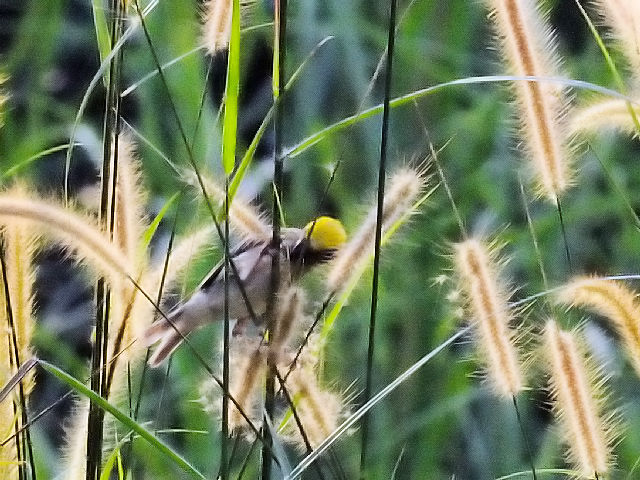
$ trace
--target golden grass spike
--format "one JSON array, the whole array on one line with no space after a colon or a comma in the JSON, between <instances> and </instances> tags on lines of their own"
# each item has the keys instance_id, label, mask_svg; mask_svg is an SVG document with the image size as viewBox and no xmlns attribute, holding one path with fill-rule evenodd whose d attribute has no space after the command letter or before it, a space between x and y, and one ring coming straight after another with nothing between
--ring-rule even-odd
<instances>
[{"instance_id":1,"label":"golden grass spike","mask_svg":"<svg viewBox=\"0 0 640 480\"><path fill-rule=\"evenodd\" d=\"M622 282L612 281L589 277L582 277L573 280L561 290L558 299L561 303L589 308L599 314L610 319L623 342L625 349L635 371L640 377L640 304L637 299L637 294L625 286Z\"/></svg>"},{"instance_id":2,"label":"golden grass spike","mask_svg":"<svg viewBox=\"0 0 640 480\"><path fill-rule=\"evenodd\" d=\"M122 251L110 242L106 236L101 232L96 223L92 218L63 207L55 201L37 198L21 197L7 192L0 194L0 225L7 225L15 221L23 221L28 223L39 231L44 231L45 237L50 236L67 248L73 251L77 259L111 280L116 281L131 274L126 258Z\"/></svg>"},{"instance_id":3,"label":"golden grass spike","mask_svg":"<svg viewBox=\"0 0 640 480\"><path fill-rule=\"evenodd\" d=\"M287 381L287 387L290 397L294 399L295 408L307 438L312 448L316 448L337 428L344 409L344 403L340 395L322 388L319 384L316 372L308 368L297 368L290 375ZM306 449L304 440L294 419L290 419L284 431L286 439L302 451Z\"/></svg>"},{"instance_id":4,"label":"golden grass spike","mask_svg":"<svg viewBox=\"0 0 640 480\"><path fill-rule=\"evenodd\" d=\"M516 334L510 327L514 315L508 304L508 291L501 279L495 256L477 239L470 239L455 245L454 250L455 267L460 281L460 286L474 329L477 347L482 356L488 378L497 393L506 397L512 397L524 388L524 382L520 362L520 354L515 340Z\"/></svg>"},{"instance_id":5,"label":"golden grass spike","mask_svg":"<svg viewBox=\"0 0 640 480\"><path fill-rule=\"evenodd\" d=\"M86 476L86 455L88 420L89 403L88 399L81 397L74 400L73 411L71 415L72 421L65 427L65 444L63 448L63 471L66 479L73 480L84 480Z\"/></svg>"},{"instance_id":6,"label":"golden grass spike","mask_svg":"<svg viewBox=\"0 0 640 480\"><path fill-rule=\"evenodd\" d=\"M146 263L144 258L138 258L138 245L147 226L144 208L147 202L147 192L142 188L141 167L140 163L136 156L136 146L131 136L127 134L121 134L118 139L118 163L116 209L116 222L115 237L119 246L125 253L133 271L142 263Z\"/></svg>"},{"instance_id":7,"label":"golden grass spike","mask_svg":"<svg viewBox=\"0 0 640 480\"><path fill-rule=\"evenodd\" d=\"M538 82L518 81L513 84L521 133L527 155L530 160L538 194L555 203L557 199L571 184L571 159L572 155L564 119L568 103L561 86L550 82ZM493 10L492 15L504 62L509 74L519 76L558 77L558 63L554 39L547 24L535 5L534 0L487 0L489 7Z\"/></svg>"},{"instance_id":8,"label":"golden grass spike","mask_svg":"<svg viewBox=\"0 0 640 480\"><path fill-rule=\"evenodd\" d=\"M260 340L255 338L237 338L230 344L230 381L229 392L244 412L254 424L259 424L261 416L261 399L260 392L266 375L266 347L260 344ZM211 414L221 415L221 392L219 384L209 378L201 387L201 400L204 410ZM229 427L231 431L245 434L251 438L253 432L242 415L233 402L230 402L229 419Z\"/></svg>"},{"instance_id":9,"label":"golden grass spike","mask_svg":"<svg viewBox=\"0 0 640 480\"><path fill-rule=\"evenodd\" d=\"M23 222L12 222L5 227L3 235L5 242L5 255L7 271L7 278L10 295L13 318L17 337L19 358L21 363L31 357L31 338L33 330L33 295L32 288L35 278L35 269L32 261L36 248L36 237L29 226ZM26 396L33 388L33 370L24 378L22 384Z\"/></svg>"},{"instance_id":10,"label":"golden grass spike","mask_svg":"<svg viewBox=\"0 0 640 480\"><path fill-rule=\"evenodd\" d=\"M204 7L203 17L202 38L202 42L210 55L214 55L219 51L224 49L228 46L230 39L233 4L233 0L207 0Z\"/></svg>"},{"instance_id":11,"label":"golden grass spike","mask_svg":"<svg viewBox=\"0 0 640 480\"><path fill-rule=\"evenodd\" d=\"M634 135L638 133L633 117L630 113L628 103L620 99L607 99L594 102L573 110L570 120L569 128L570 134L587 133L597 133L603 129L614 128L631 135ZM640 107L634 105L634 110L637 116L640 117ZM636 93L635 98L639 97Z\"/></svg>"},{"instance_id":12,"label":"golden grass spike","mask_svg":"<svg viewBox=\"0 0 640 480\"><path fill-rule=\"evenodd\" d=\"M350 284L351 279L355 277L373 254L375 236L377 209L377 205L373 205L368 215L352 239L341 248L332 262L327 278L327 287L330 292L339 292ZM393 174L388 180L388 188L385 194L382 218L382 230L383 234L387 231L402 217L411 211L413 205L426 186L427 179L423 172L406 166Z\"/></svg>"},{"instance_id":13,"label":"golden grass spike","mask_svg":"<svg viewBox=\"0 0 640 480\"><path fill-rule=\"evenodd\" d=\"M611 417L603 418L603 410L604 394L597 386L602 383L597 380L597 376L579 347L575 333L560 330L554 320L549 320L545 326L544 343L548 359L548 365L553 401L553 410L561 425L561 431L568 449L568 458L578 471L587 478L593 478L594 473L602 475L609 471L612 463L611 446L613 439Z\"/></svg>"},{"instance_id":14,"label":"golden grass spike","mask_svg":"<svg viewBox=\"0 0 640 480\"><path fill-rule=\"evenodd\" d=\"M235 234L240 235L243 239L252 240L265 241L270 239L272 234L271 229L271 223L266 221L266 215L258 209L255 205L240 198L237 194L231 203L229 215L230 219L230 227ZM206 176L202 177L207 193L218 206L222 208L225 198L225 193L224 188L220 186L213 180Z\"/></svg>"},{"instance_id":15,"label":"golden grass spike","mask_svg":"<svg viewBox=\"0 0 640 480\"><path fill-rule=\"evenodd\" d=\"M289 340L296 325L300 325L304 315L303 311L305 295L303 289L299 287L291 287L288 291L284 292L278 303L276 319L276 325L272 341L269 346L270 352L274 359L274 365L281 355Z\"/></svg>"},{"instance_id":16,"label":"golden grass spike","mask_svg":"<svg viewBox=\"0 0 640 480\"><path fill-rule=\"evenodd\" d=\"M16 368L13 368L10 353L10 332L8 318L6 312L6 302L2 276L2 272L0 271L0 374L0 385L6 385L14 374ZM10 442L4 446L0 446L0 478L10 480L14 480L18 479L17 456L17 446L15 442ZM18 418L14 409L14 401L15 396L10 395L0 403L0 435L5 439L13 433Z\"/></svg>"},{"instance_id":17,"label":"golden grass spike","mask_svg":"<svg viewBox=\"0 0 640 480\"><path fill-rule=\"evenodd\" d=\"M640 3L636 0L596 0L595 3L606 25L611 29L613 36L618 42L629 63L633 70L634 78L640 81Z\"/></svg>"}]
</instances>

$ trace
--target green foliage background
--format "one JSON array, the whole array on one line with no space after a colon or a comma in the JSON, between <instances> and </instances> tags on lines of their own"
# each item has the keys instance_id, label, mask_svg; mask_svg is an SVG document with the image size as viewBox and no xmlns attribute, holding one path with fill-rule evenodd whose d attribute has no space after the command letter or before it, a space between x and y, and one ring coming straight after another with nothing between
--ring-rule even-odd
<instances>
[{"instance_id":1,"label":"green foliage background","mask_svg":"<svg viewBox=\"0 0 640 480\"><path fill-rule=\"evenodd\" d=\"M396 478L489 479L528 469L525 450L512 405L497 400L478 377L469 345L463 342L439 355L412 379L373 410L369 478L390 478L397 463ZM509 242L502 252L512 257L508 265L517 299L544 290L520 196L518 177L524 165L513 136L512 111L504 84L454 86L417 102L436 150L446 144L438 156L468 230ZM3 172L44 149L67 142L79 103L100 62L89 0L33 0L20 5L2 2L1 66L10 77L4 127L0 131L0 167ZM286 99L285 145L293 145L324 126L356 112L386 42L387 4L381 1L297 0L290 5L287 69L290 73L325 36L334 36L311 61ZM462 325L448 297L452 285L433 282L450 268L449 246L462 237L442 187L383 252L374 390L378 390ZM636 211L640 206L639 142L612 132L604 132L578 146L576 185L562 200L573 273L638 273L640 234L624 204L625 197ZM483 2L416 0L399 29L392 91L394 96L457 78L501 73ZM374 199L379 148L380 117L371 118L288 161L283 201L286 223L301 226L321 212L338 216L352 232ZM156 406L164 381L157 371L145 392L142 420L156 420L153 426L207 430L209 434L176 434L163 436L210 477L218 470L219 426L196 401L204 374L187 351L176 353L160 409ZM636 478L631 471L640 453L640 383L611 340L613 333L601 319L586 317L588 340L610 378L613 406L620 406L625 433L616 449L618 470L610 478ZM367 275L341 315L326 364L326 380L338 389L358 391L364 387L370 279ZM243 152L270 105L271 26L243 34L239 152ZM156 76L123 100L124 118L177 165L187 166L186 156L163 88ZM612 78L572 1L550 3L551 23L557 28L564 68L572 78L612 87ZM162 0L147 20L161 61L166 62L196 47L200 40L199 3ZM541 375L536 367L529 372L531 389L521 396L524 426L538 468L563 466L557 431L551 426ZM35 342L39 354L84 379L88 337L68 336L50 316L67 314L43 293ZM194 132L209 60L198 51L167 71L170 89L187 132ZM103 90L93 93L78 131L79 146L72 161L72 191L94 181L100 156ZM534 198L528 188L534 225L551 285L559 285L570 277L556 209ZM224 83L224 56L214 59L210 88L194 145L198 163L219 174L220 130L216 125L217 108ZM425 158L430 149L415 107L409 104L391 112L391 169ZM172 170L152 148L140 142L146 184L151 193L150 215L181 187ZM53 478L59 471L59 427L69 413L68 405L34 428L40 478ZM62 192L64 152L39 159L21 173L46 192ZM155 69L140 31L125 45L125 87ZM134 478L177 478L180 474L140 441L132 452L137 466ZM268 202L271 140L268 134L243 188ZM342 439L333 451L350 479L355 476L359 459L359 434ZM214 325L193 336L200 350L212 359L222 328ZM207 217L189 214L200 203L196 197L182 212L178 228L184 232ZM42 376L32 402L44 406L58 389ZM257 2L245 26L271 21L270 4ZM539 304L527 312L524 324L536 330L549 313ZM196 285L219 252L215 252L194 269L188 285ZM319 204L333 165L342 162L325 205ZM382 82L378 80L365 106L381 103ZM170 226L167 221L157 247L160 261ZM576 325L582 317L563 315L558 320L566 326ZM257 461L253 461L244 478L257 477ZM309 283L321 302L318 276ZM578 103L593 94L574 90ZM55 268L43 259L42 270ZM41 281L41 290L55 286ZM246 453L248 441L239 446Z\"/></svg>"}]
</instances>

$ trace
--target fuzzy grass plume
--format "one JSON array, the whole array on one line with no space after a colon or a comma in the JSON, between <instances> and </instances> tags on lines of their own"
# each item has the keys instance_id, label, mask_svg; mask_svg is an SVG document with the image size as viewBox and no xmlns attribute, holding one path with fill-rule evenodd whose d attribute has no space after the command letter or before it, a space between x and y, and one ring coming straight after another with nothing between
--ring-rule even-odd
<instances>
[{"instance_id":1,"label":"fuzzy grass plume","mask_svg":"<svg viewBox=\"0 0 640 480\"><path fill-rule=\"evenodd\" d=\"M558 296L558 300L562 303L580 307L585 307L607 318L611 321L623 342L627 354L636 373L640 376L640 304L637 298L637 294L625 286L622 282L612 281L589 277L584 277L573 280L564 287Z\"/></svg>"},{"instance_id":2,"label":"fuzzy grass plume","mask_svg":"<svg viewBox=\"0 0 640 480\"><path fill-rule=\"evenodd\" d=\"M229 210L230 226L233 232L245 240L268 241L271 237L271 224L264 213L253 204L242 199L236 196L231 203ZM224 188L220 187L215 181L204 175L202 178L208 195L217 203L219 207L223 206L225 199L225 193ZM192 183L197 184L194 178Z\"/></svg>"},{"instance_id":3,"label":"fuzzy grass plume","mask_svg":"<svg viewBox=\"0 0 640 480\"><path fill-rule=\"evenodd\" d=\"M295 408L307 439L312 449L316 448L337 428L345 410L343 400L341 396L321 386L314 370L309 368L298 368L292 372L287 381L287 388L294 402ZM307 448L299 428L292 417L283 427L284 438L303 451Z\"/></svg>"},{"instance_id":4,"label":"fuzzy grass plume","mask_svg":"<svg viewBox=\"0 0 640 480\"><path fill-rule=\"evenodd\" d=\"M538 194L555 203L558 197L567 190L571 183L571 151L564 119L568 102L561 86L550 82L540 82L518 81L513 84L521 133L526 153L531 162L533 174ZM534 0L487 0L487 4L492 11L492 17L507 73L516 76L558 77L558 62L555 43L549 27Z\"/></svg>"},{"instance_id":5,"label":"fuzzy grass plume","mask_svg":"<svg viewBox=\"0 0 640 480\"><path fill-rule=\"evenodd\" d=\"M560 330L554 320L549 320L546 324L544 332L544 346L546 351L553 403L553 410L560 423L561 431L568 449L568 459L581 474L588 478L592 478L596 474L600 476L608 472L612 464L611 446L614 439L612 415L607 416L604 411L604 401L603 384L581 349L576 333Z\"/></svg>"},{"instance_id":6,"label":"fuzzy grass plume","mask_svg":"<svg viewBox=\"0 0 640 480\"><path fill-rule=\"evenodd\" d=\"M478 239L469 239L454 246L455 269L459 279L460 288L474 329L475 340L485 366L487 376L496 392L504 397L513 397L524 388L524 381L520 361L520 355L516 342L516 334L510 326L514 319L514 313L508 303L509 291L501 277L495 253Z\"/></svg>"},{"instance_id":7,"label":"fuzzy grass plume","mask_svg":"<svg viewBox=\"0 0 640 480\"><path fill-rule=\"evenodd\" d=\"M29 195L20 196L5 192L0 195L0 225L7 225L14 221L23 221L29 224L38 232L42 232L44 237L53 239L63 246L74 252L75 257L80 261L111 280L117 282L123 277L131 276L130 270L126 260L126 255L107 238L99 229L94 219L88 216L64 207L54 200L46 200Z\"/></svg>"},{"instance_id":8,"label":"fuzzy grass plume","mask_svg":"<svg viewBox=\"0 0 640 480\"><path fill-rule=\"evenodd\" d=\"M605 25L609 27L613 38L616 40L630 65L632 69L632 73L636 81L640 80L640 3L636 0L596 0L594 3Z\"/></svg>"},{"instance_id":9,"label":"fuzzy grass plume","mask_svg":"<svg viewBox=\"0 0 640 480\"><path fill-rule=\"evenodd\" d=\"M281 357L293 332L296 325L301 325L301 321L304 317L303 309L305 302L305 294L303 289L298 287L291 287L279 297L276 318L276 323L273 335L273 339L269 345L270 354L274 359L274 364L277 363L277 359Z\"/></svg>"},{"instance_id":10,"label":"fuzzy grass plume","mask_svg":"<svg viewBox=\"0 0 640 480\"><path fill-rule=\"evenodd\" d=\"M606 99L592 102L574 110L571 116L569 128L572 134L585 133L596 133L603 129L616 129L627 134L634 135L638 133L635 122L629 110L629 106L628 102L618 99ZM640 108L636 105L632 105L637 116L640 117Z\"/></svg>"},{"instance_id":11,"label":"fuzzy grass plume","mask_svg":"<svg viewBox=\"0 0 640 480\"><path fill-rule=\"evenodd\" d=\"M261 398L261 390L266 374L266 359L267 349L261 343L259 338L243 338L232 341L230 351L230 383L229 390L230 394L237 402L245 413L254 424L260 424L261 412L260 406ZM221 392L219 384L209 378L201 387L201 402L205 411L214 415L220 415L220 399ZM254 434L235 404L231 403L229 413L229 430L238 433L243 433L250 437Z\"/></svg>"},{"instance_id":12,"label":"fuzzy grass plume","mask_svg":"<svg viewBox=\"0 0 640 480\"><path fill-rule=\"evenodd\" d=\"M353 236L351 240L341 248L332 262L327 277L327 287L330 292L338 292L347 288L353 279L358 277L373 254L375 235L377 208L374 204L359 229ZM383 235L391 229L399 219L411 212L414 204L426 186L427 178L423 170L406 167L394 173L388 180L388 188L385 194L382 218L382 231Z\"/></svg>"}]
</instances>

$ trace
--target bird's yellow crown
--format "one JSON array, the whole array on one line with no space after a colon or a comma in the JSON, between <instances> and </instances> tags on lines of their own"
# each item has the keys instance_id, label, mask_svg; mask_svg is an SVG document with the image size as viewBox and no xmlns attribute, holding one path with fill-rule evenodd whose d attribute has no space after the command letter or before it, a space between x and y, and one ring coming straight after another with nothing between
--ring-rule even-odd
<instances>
[{"instance_id":1,"label":"bird's yellow crown","mask_svg":"<svg viewBox=\"0 0 640 480\"><path fill-rule=\"evenodd\" d=\"M343 245L348 237L342 223L338 220L324 215L309 223L305 227L305 234L309 236L311 247L315 250L325 250L336 249ZM310 230L311 234L309 235Z\"/></svg>"}]
</instances>

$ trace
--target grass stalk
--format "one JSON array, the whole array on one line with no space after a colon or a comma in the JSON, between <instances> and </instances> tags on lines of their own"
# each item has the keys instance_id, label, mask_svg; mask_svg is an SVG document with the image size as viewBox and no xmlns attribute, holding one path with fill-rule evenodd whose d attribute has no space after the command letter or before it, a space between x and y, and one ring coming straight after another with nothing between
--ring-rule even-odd
<instances>
[{"instance_id":1,"label":"grass stalk","mask_svg":"<svg viewBox=\"0 0 640 480\"><path fill-rule=\"evenodd\" d=\"M120 101L119 88L120 68L124 51L120 49L110 64L106 95L103 130L103 148L102 181L99 216L101 229L109 232L109 239L113 233L115 221L115 194L117 179L117 145ZM106 396L109 326L110 291L104 279L99 277L96 287L96 313L95 340L92 350L91 366L94 373L91 377L91 390L102 397ZM98 480L100 476L103 442L104 412L93 400L89 407L88 419L85 475L87 480ZM112 0L110 4L112 15L110 24L111 47L113 50L123 34L123 3L116 0Z\"/></svg>"},{"instance_id":2,"label":"grass stalk","mask_svg":"<svg viewBox=\"0 0 640 480\"><path fill-rule=\"evenodd\" d=\"M266 313L267 327L267 341L271 342L271 336L275 329L276 319L275 301L279 290L281 278L280 266L281 224L281 212L279 206L279 199L282 195L283 179L283 165L282 146L284 115L284 106L280 95L285 91L280 87L286 84L285 76L287 9L287 0L275 0L273 76L272 80L274 109L274 175L273 179L274 191L272 212L273 226L271 245L272 251L270 290ZM271 447L272 443L268 423L273 423L273 415L275 404L275 375L276 367L273 357L267 356L267 375L265 385L265 400L264 405L266 417L262 429L266 443L263 444L261 472L261 480L270 480L272 463L270 455L266 455L266 448Z\"/></svg>"},{"instance_id":3,"label":"grass stalk","mask_svg":"<svg viewBox=\"0 0 640 480\"><path fill-rule=\"evenodd\" d=\"M379 166L377 196L377 214L374 247L373 272L367 360L365 389L363 396L363 403L367 402L371 396L375 338L376 317L378 300L378 291L380 256L382 232L387 154L387 147L389 131L389 120L392 72L395 38L395 31L397 0L391 0L390 7L387 48L387 59L385 73L385 83ZM369 430L369 415L367 413L362 421L360 468L360 478L364 480L367 460L367 449Z\"/></svg>"},{"instance_id":4,"label":"grass stalk","mask_svg":"<svg viewBox=\"0 0 640 480\"><path fill-rule=\"evenodd\" d=\"M229 389L230 360L229 355L230 348L229 341L230 328L229 309L229 260L230 256L229 247L229 177L227 176L225 180L225 200L224 204L225 212L224 229L225 237L224 260L224 305L223 332L223 390L228 393ZM229 461L228 448L229 426L229 399L227 395L222 395L222 402L221 454L220 467L220 476L221 480L227 480L229 477Z\"/></svg>"}]
</instances>

